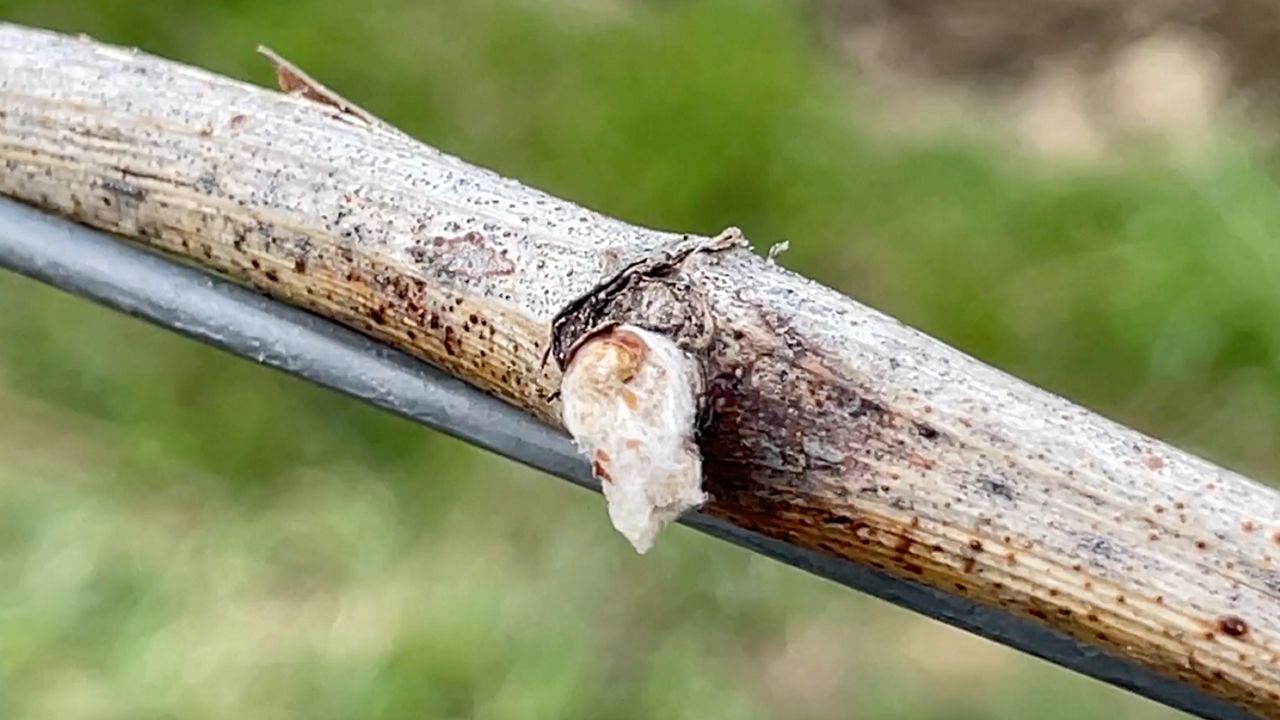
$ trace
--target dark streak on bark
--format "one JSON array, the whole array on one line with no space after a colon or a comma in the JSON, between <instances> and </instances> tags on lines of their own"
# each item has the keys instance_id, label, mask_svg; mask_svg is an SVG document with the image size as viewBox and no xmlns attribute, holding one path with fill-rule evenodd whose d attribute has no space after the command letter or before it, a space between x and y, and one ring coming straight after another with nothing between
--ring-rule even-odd
<instances>
[{"instance_id":1,"label":"dark streak on bark","mask_svg":"<svg viewBox=\"0 0 1280 720\"><path fill-rule=\"evenodd\" d=\"M781 537L804 543L799 534L822 535L828 552L849 556L848 546L866 544L866 524L853 519L861 515L848 487L870 485L877 490L874 502L908 513L913 505L900 488L880 487L872 464L886 454L905 452L893 439L905 433L917 434L917 423L895 415L869 388L856 386L849 368L810 345L778 313L755 307L757 322L721 328L704 295L696 264L687 261L700 248L687 246L658 259L633 264L570 305L554 320L551 352L563 368L583 341L618 323L631 324L665 334L701 364L707 382L702 396L698 442L704 462L704 487L713 499L706 511L756 527L771 528ZM921 574L920 558L912 557L906 569L907 573ZM848 518L847 523L830 523L832 517ZM842 422L830 422L833 413L842 416Z\"/></svg>"}]
</instances>

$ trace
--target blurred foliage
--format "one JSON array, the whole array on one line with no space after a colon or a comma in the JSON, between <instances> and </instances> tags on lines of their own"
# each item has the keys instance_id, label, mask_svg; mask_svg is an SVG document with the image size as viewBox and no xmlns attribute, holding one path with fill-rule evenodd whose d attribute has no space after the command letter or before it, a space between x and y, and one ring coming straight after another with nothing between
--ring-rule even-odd
<instances>
[{"instance_id":1,"label":"blurred foliage","mask_svg":"<svg viewBox=\"0 0 1280 720\"><path fill-rule=\"evenodd\" d=\"M1174 717L1168 710L677 528L642 560L611 531L599 499L347 400L6 275L0 293L0 717L26 718L675 717L866 718ZM1103 167L1055 166L1025 156L990 132L914 141L870 128L859 109L874 101L831 59L803 5L776 0L607 1L517 0L334 2L0 0L0 19L92 35L269 85L254 45L265 42L350 98L433 145L531 184L640 224L710 233L735 223L760 245L791 241L782 261L1004 369L1187 448L1263 478L1275 478L1280 420L1280 205L1271 160L1226 137L1193 162L1130 157Z\"/></svg>"}]
</instances>

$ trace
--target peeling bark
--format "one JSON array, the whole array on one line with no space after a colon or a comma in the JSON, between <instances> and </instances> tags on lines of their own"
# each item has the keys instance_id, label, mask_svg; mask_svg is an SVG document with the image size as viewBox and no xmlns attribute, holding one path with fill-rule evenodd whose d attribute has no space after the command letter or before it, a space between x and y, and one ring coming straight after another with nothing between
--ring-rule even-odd
<instances>
[{"instance_id":1,"label":"peeling bark","mask_svg":"<svg viewBox=\"0 0 1280 720\"><path fill-rule=\"evenodd\" d=\"M699 439L709 513L745 528L1017 613L1271 719L1280 715L1280 493L1115 423L982 364L865 306L750 253L729 232L718 240L643 229L577 207L433 150L380 123L364 122L346 101L276 93L144 55L42 32L0 25L0 192L155 248L351 326L434 364L558 426L560 368L579 338L608 323L626 323L665 334L702 365L706 382Z\"/></svg>"}]
</instances>

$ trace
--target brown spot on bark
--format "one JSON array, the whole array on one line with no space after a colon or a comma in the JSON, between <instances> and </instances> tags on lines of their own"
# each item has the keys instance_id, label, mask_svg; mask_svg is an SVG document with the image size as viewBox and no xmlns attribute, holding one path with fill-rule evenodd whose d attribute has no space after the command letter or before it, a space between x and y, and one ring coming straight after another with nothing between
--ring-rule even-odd
<instances>
[{"instance_id":1,"label":"brown spot on bark","mask_svg":"<svg viewBox=\"0 0 1280 720\"><path fill-rule=\"evenodd\" d=\"M1144 462L1147 467L1153 471L1157 471L1163 468L1165 464L1162 458L1152 455L1145 457Z\"/></svg>"},{"instance_id":2,"label":"brown spot on bark","mask_svg":"<svg viewBox=\"0 0 1280 720\"><path fill-rule=\"evenodd\" d=\"M1225 615L1218 619L1218 627L1221 632L1233 637L1241 637L1248 633L1249 628L1246 622L1238 616L1234 615Z\"/></svg>"},{"instance_id":3,"label":"brown spot on bark","mask_svg":"<svg viewBox=\"0 0 1280 720\"><path fill-rule=\"evenodd\" d=\"M981 551L983 548L983 544L980 540L975 538L970 540L968 544L971 549L975 551Z\"/></svg>"},{"instance_id":4,"label":"brown spot on bark","mask_svg":"<svg viewBox=\"0 0 1280 720\"><path fill-rule=\"evenodd\" d=\"M515 265L502 250L497 249L479 232L472 231L459 236L435 236L428 239L420 238L408 249L408 253L414 262L448 276L467 278L480 278L511 275L515 272Z\"/></svg>"},{"instance_id":5,"label":"brown spot on bark","mask_svg":"<svg viewBox=\"0 0 1280 720\"><path fill-rule=\"evenodd\" d=\"M627 449L639 449L642 445L641 441L634 439L628 439L623 443Z\"/></svg>"},{"instance_id":6,"label":"brown spot on bark","mask_svg":"<svg viewBox=\"0 0 1280 720\"><path fill-rule=\"evenodd\" d=\"M248 118L245 114L234 114L228 122L229 127L234 128L240 128L247 122Z\"/></svg>"}]
</instances>

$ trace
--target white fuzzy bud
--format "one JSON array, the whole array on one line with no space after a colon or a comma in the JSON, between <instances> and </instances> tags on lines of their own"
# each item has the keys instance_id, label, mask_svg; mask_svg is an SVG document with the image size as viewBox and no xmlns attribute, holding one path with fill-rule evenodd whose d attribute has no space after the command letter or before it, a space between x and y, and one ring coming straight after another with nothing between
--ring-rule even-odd
<instances>
[{"instance_id":1,"label":"white fuzzy bud","mask_svg":"<svg viewBox=\"0 0 1280 720\"><path fill-rule=\"evenodd\" d=\"M573 352L561 384L564 425L593 466L596 477L600 479L612 524L642 554L650 550L660 530L687 510L700 506L707 499L701 488L702 471L700 455L694 440L698 398L702 385L700 368L667 337L633 326L619 325L591 337Z\"/></svg>"}]
</instances>

